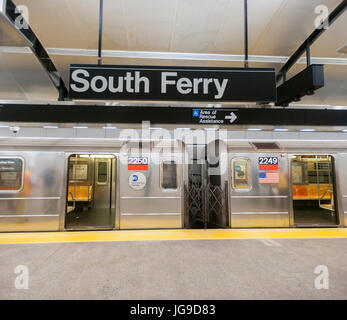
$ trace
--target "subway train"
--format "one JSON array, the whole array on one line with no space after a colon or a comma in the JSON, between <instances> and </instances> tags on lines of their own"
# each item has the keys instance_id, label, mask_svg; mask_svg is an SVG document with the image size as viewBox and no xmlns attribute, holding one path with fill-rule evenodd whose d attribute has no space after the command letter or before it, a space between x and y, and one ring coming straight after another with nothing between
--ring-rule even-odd
<instances>
[{"instance_id":1,"label":"subway train","mask_svg":"<svg viewBox=\"0 0 347 320\"><path fill-rule=\"evenodd\" d=\"M248 127L228 129L203 128L198 126L187 128L166 128L130 129L126 126L122 129L116 124L105 127L97 126L84 126L39 124L32 127L18 125L16 129L0 126L0 232L29 231L54 231L132 229L207 228L278 228L301 227L343 227L347 225L347 133L322 128L315 132L294 127L281 130L267 127L253 128Z\"/></svg>"}]
</instances>

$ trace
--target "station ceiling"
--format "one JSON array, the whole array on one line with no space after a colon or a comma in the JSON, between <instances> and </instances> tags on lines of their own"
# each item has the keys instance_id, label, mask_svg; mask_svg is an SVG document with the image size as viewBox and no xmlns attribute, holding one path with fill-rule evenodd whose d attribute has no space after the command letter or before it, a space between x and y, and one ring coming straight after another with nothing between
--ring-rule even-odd
<instances>
[{"instance_id":1,"label":"station ceiling","mask_svg":"<svg viewBox=\"0 0 347 320\"><path fill-rule=\"evenodd\" d=\"M243 66L242 57L244 48L243 31L243 0L104 0L103 64L214 66ZM67 85L69 65L73 63L97 63L98 22L99 0L13 0L18 5L25 5L28 9L30 26L46 49ZM342 0L249 0L249 44L251 67L275 67L278 71L286 60L310 34L314 29L314 22L320 14L314 11L320 5L326 5L330 13ZM17 35L6 27L6 21L0 20L1 30L8 30L8 37L0 36L0 99L33 100L56 100L57 92L34 55L28 48L28 44L17 39ZM347 105L347 55L336 50L347 43L346 31L347 23L347 16L345 12L317 41L311 48L312 58L322 58L325 65L326 85L312 96L305 96L299 104ZM288 77L302 70L306 66L303 60L293 67Z\"/></svg>"}]
</instances>

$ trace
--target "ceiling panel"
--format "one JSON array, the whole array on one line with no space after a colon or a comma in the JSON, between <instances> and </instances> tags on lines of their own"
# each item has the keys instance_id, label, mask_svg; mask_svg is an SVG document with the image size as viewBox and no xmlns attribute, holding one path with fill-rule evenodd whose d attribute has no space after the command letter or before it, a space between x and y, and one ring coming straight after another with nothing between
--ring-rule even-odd
<instances>
[{"instance_id":1,"label":"ceiling panel","mask_svg":"<svg viewBox=\"0 0 347 320\"><path fill-rule=\"evenodd\" d=\"M178 0L177 13L175 28L175 30L172 36L172 51L183 52L209 52L211 47L213 47L216 41L216 37L226 17L226 12L231 4L230 0L216 0L212 1L208 0Z\"/></svg>"},{"instance_id":2,"label":"ceiling panel","mask_svg":"<svg viewBox=\"0 0 347 320\"><path fill-rule=\"evenodd\" d=\"M342 54L336 50L340 48L347 43L347 14L346 12L338 18L321 36L311 47L311 56L328 57L338 57L347 58L347 54Z\"/></svg>"},{"instance_id":3,"label":"ceiling panel","mask_svg":"<svg viewBox=\"0 0 347 320\"><path fill-rule=\"evenodd\" d=\"M243 54L244 49L243 0L104 0L104 19L103 48L107 50L124 50L204 53ZM250 55L290 56L314 29L314 22L317 17L315 11L316 5L326 5L331 12L342 0L249 0L249 41ZM17 4L26 5L29 9L29 23L40 40L46 48L97 49L98 37L98 22L99 0L14 0ZM347 105L347 90L344 90L347 82L347 66L326 66L326 87L314 96L304 98L306 103L330 103L334 101ZM312 47L312 57L347 57L335 51L346 42L347 12L325 32L325 33ZM103 62L112 64L153 65L220 66L243 66L243 62L175 60L158 59L103 58ZM68 69L70 63L96 63L96 57L69 55L52 55L53 60L66 83L68 83ZM275 67L277 72L282 65L278 63L258 63L251 62L250 67ZM288 73L288 78L305 68L304 63L296 66Z\"/></svg>"},{"instance_id":4,"label":"ceiling panel","mask_svg":"<svg viewBox=\"0 0 347 320\"><path fill-rule=\"evenodd\" d=\"M217 53L226 53L238 54L244 52L244 0L234 0L229 2L229 6L225 7L224 13L221 19L223 19L223 23L218 33L215 44L212 50ZM266 30L269 22L285 1L283 0L271 0L271 7L268 0L262 0L252 1L249 1L248 15L249 23L249 44L250 52L252 53L252 48L256 46L258 41L264 37L266 37Z\"/></svg>"},{"instance_id":5,"label":"ceiling panel","mask_svg":"<svg viewBox=\"0 0 347 320\"><path fill-rule=\"evenodd\" d=\"M176 1L172 0L130 0L123 0L124 13L125 19L125 25L129 50L152 51L169 51L171 43L171 36L174 30L176 13ZM115 48L118 48L117 44L115 44Z\"/></svg>"},{"instance_id":6,"label":"ceiling panel","mask_svg":"<svg viewBox=\"0 0 347 320\"><path fill-rule=\"evenodd\" d=\"M24 47L30 45L29 41L24 38L13 26L4 15L0 12L0 46L17 47Z\"/></svg>"},{"instance_id":7,"label":"ceiling panel","mask_svg":"<svg viewBox=\"0 0 347 320\"><path fill-rule=\"evenodd\" d=\"M291 55L307 37L311 34L314 29L314 25L317 15L315 12L315 8L319 5L326 5L330 11L335 8L342 0L286 0L280 8L269 22L266 32L263 38L259 40L256 46L252 48L252 54L269 55L276 55L283 56Z\"/></svg>"},{"instance_id":8,"label":"ceiling panel","mask_svg":"<svg viewBox=\"0 0 347 320\"><path fill-rule=\"evenodd\" d=\"M45 47L83 48L88 49L97 47L98 31L98 12L99 10L98 1L92 0L34 0L15 0L16 5L24 5L28 7L29 17L29 24L37 36Z\"/></svg>"},{"instance_id":9,"label":"ceiling panel","mask_svg":"<svg viewBox=\"0 0 347 320\"><path fill-rule=\"evenodd\" d=\"M57 100L57 91L51 82L47 74L39 63L36 57L29 51L29 53L22 53L0 52L0 99L14 99L18 100L22 99L35 100Z\"/></svg>"},{"instance_id":10,"label":"ceiling panel","mask_svg":"<svg viewBox=\"0 0 347 320\"><path fill-rule=\"evenodd\" d=\"M31 44L9 21L1 12L0 14L0 99L5 100L55 100L57 97L57 92L44 69L38 61L30 49Z\"/></svg>"},{"instance_id":11,"label":"ceiling panel","mask_svg":"<svg viewBox=\"0 0 347 320\"><path fill-rule=\"evenodd\" d=\"M104 0L104 14L103 37L103 48L107 50L128 50L128 31L126 22L124 16L124 10L123 1L108 0ZM97 23L99 21L97 20L92 23ZM131 8L136 12L136 8ZM96 48L97 44L93 47ZM89 23L93 22L91 21Z\"/></svg>"}]
</instances>

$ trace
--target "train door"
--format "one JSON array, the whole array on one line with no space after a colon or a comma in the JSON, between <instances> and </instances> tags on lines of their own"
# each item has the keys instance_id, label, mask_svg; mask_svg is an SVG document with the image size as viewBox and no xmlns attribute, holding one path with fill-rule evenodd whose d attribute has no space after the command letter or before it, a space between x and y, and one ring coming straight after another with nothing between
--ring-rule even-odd
<instances>
[{"instance_id":1,"label":"train door","mask_svg":"<svg viewBox=\"0 0 347 320\"><path fill-rule=\"evenodd\" d=\"M291 176L294 226L334 226L338 224L338 218L336 206L336 191L334 162L334 158L329 155L295 155L291 157Z\"/></svg>"},{"instance_id":2,"label":"train door","mask_svg":"<svg viewBox=\"0 0 347 320\"><path fill-rule=\"evenodd\" d=\"M71 230L92 229L112 229L115 225L115 182L115 156L111 155L87 154L76 154L70 156L68 162L68 181L67 202L65 220L65 229Z\"/></svg>"},{"instance_id":3,"label":"train door","mask_svg":"<svg viewBox=\"0 0 347 320\"><path fill-rule=\"evenodd\" d=\"M221 165L219 141L215 141L215 147L211 153L206 145L188 145L188 180L185 186L185 227L190 228L224 228L229 227L228 195L228 182L223 179L223 166Z\"/></svg>"}]
</instances>

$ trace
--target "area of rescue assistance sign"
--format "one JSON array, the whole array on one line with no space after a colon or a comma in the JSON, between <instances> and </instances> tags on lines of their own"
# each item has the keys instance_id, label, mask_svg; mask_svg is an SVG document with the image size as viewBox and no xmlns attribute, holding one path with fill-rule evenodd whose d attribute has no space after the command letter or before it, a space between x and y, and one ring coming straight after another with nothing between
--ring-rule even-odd
<instances>
[{"instance_id":1,"label":"area of rescue assistance sign","mask_svg":"<svg viewBox=\"0 0 347 320\"><path fill-rule=\"evenodd\" d=\"M271 68L213 68L179 67L133 66L89 65L82 65L72 64L70 68L70 74L69 95L71 99L104 100L126 100L149 101L186 101L209 102L272 102L276 100L276 93L275 70Z\"/></svg>"},{"instance_id":2,"label":"area of rescue assistance sign","mask_svg":"<svg viewBox=\"0 0 347 320\"><path fill-rule=\"evenodd\" d=\"M220 109L216 110L217 109L193 109L192 116L192 121L193 123L206 124L232 124L236 119L237 121L237 115L232 111L224 109Z\"/></svg>"}]
</instances>

